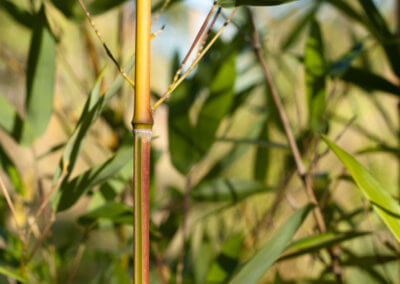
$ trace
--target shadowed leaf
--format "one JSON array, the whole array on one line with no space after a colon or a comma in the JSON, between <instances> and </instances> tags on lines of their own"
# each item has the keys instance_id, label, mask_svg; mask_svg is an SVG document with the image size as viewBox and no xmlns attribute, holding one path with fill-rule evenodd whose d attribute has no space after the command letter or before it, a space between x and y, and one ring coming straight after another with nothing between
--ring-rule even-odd
<instances>
[{"instance_id":1,"label":"shadowed leaf","mask_svg":"<svg viewBox=\"0 0 400 284\"><path fill-rule=\"evenodd\" d=\"M324 47L319 23L314 19L311 24L310 31L305 50L304 60L305 70L306 88L308 107L310 128L315 132L320 132L325 128L323 124L326 105L326 64L324 56Z\"/></svg>"},{"instance_id":2,"label":"shadowed leaf","mask_svg":"<svg viewBox=\"0 0 400 284\"><path fill-rule=\"evenodd\" d=\"M35 17L35 22L29 54L27 72L27 85L26 108L26 120L35 136L40 137L46 131L53 109L53 102L56 67L56 43L54 38L49 29L43 6Z\"/></svg>"},{"instance_id":3,"label":"shadowed leaf","mask_svg":"<svg viewBox=\"0 0 400 284\"><path fill-rule=\"evenodd\" d=\"M79 199L82 196L92 188L104 182L108 179L114 176L126 165L133 160L133 151L131 146L127 145L128 146L123 146L116 152L114 156L102 164L95 167L87 171L81 175L69 181L62 183L60 190L60 195L57 207L57 211L62 211L67 209L74 205Z\"/></svg>"},{"instance_id":4,"label":"shadowed leaf","mask_svg":"<svg viewBox=\"0 0 400 284\"><path fill-rule=\"evenodd\" d=\"M225 8L229 8L237 6L274 6L283 4L295 1L298 1L296 0L218 0L218 2L217 2L219 6Z\"/></svg>"},{"instance_id":5,"label":"shadowed leaf","mask_svg":"<svg viewBox=\"0 0 400 284\"><path fill-rule=\"evenodd\" d=\"M242 247L243 237L241 234L237 234L227 240L224 244L222 248L220 253L212 264L208 272L207 277L207 283L226 283L228 279L232 276L239 263L239 258Z\"/></svg>"}]
</instances>

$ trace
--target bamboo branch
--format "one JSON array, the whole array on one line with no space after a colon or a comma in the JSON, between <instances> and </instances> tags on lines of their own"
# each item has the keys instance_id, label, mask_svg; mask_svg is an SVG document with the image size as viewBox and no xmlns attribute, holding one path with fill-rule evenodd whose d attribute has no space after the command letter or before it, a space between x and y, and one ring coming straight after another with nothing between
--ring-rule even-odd
<instances>
[{"instance_id":1,"label":"bamboo branch","mask_svg":"<svg viewBox=\"0 0 400 284\"><path fill-rule=\"evenodd\" d=\"M220 36L224 30L228 25L231 21L233 17L237 10L237 8L235 8L227 19L224 24L208 44L205 48L198 56L188 69L175 83L170 85L167 92L154 104L152 110L154 111L165 101L170 97L172 93L184 80L194 69L203 57L208 51Z\"/></svg>"},{"instance_id":2,"label":"bamboo branch","mask_svg":"<svg viewBox=\"0 0 400 284\"><path fill-rule=\"evenodd\" d=\"M117 68L119 72L127 81L132 87L135 87L135 84L128 76L123 70L118 62L113 55L111 51L106 44L101 34L97 28L89 12L84 4L82 0L78 0L80 5L84 11L88 19L90 24L94 30L98 38L102 44L107 54L110 58Z\"/></svg>"},{"instance_id":3,"label":"bamboo branch","mask_svg":"<svg viewBox=\"0 0 400 284\"><path fill-rule=\"evenodd\" d=\"M150 156L153 120L150 101L150 70L151 50L150 46L151 38L151 0L136 0L136 45L135 80L137 84L135 86L135 97L134 114L132 122L134 133L134 228L134 284L149 284L149 188L150 176Z\"/></svg>"},{"instance_id":4,"label":"bamboo branch","mask_svg":"<svg viewBox=\"0 0 400 284\"><path fill-rule=\"evenodd\" d=\"M295 139L285 110L272 78L272 76L266 64L260 39L255 26L254 18L250 9L247 8L248 15L251 27L253 39L253 49L262 69L266 83L275 105L285 133L290 148L295 161L297 172L302 182L309 200L316 205L316 206L313 212L318 228L321 233L325 233L327 229L321 210L312 187L312 181L301 158L300 152ZM344 282L343 281L338 260L338 250L331 250L330 253L333 263L333 271L339 284Z\"/></svg>"},{"instance_id":5,"label":"bamboo branch","mask_svg":"<svg viewBox=\"0 0 400 284\"><path fill-rule=\"evenodd\" d=\"M18 222L18 220L15 208L9 194L1 176L0 177L0 186L7 203L9 207L15 222L17 230L17 232L21 241L22 242L26 241L25 240L22 230Z\"/></svg>"}]
</instances>

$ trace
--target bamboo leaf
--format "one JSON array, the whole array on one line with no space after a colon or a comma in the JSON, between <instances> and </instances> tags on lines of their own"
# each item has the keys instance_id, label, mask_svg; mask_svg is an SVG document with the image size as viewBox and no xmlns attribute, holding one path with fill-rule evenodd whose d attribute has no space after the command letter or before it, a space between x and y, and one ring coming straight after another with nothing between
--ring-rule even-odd
<instances>
[{"instance_id":1,"label":"bamboo leaf","mask_svg":"<svg viewBox=\"0 0 400 284\"><path fill-rule=\"evenodd\" d=\"M329 68L329 72L330 76L335 77L339 77L346 73L346 72L351 66L354 60L360 56L362 54L363 50L363 44L361 43L357 43L347 52L337 60L331 63Z\"/></svg>"},{"instance_id":2,"label":"bamboo leaf","mask_svg":"<svg viewBox=\"0 0 400 284\"><path fill-rule=\"evenodd\" d=\"M269 147L265 147L259 146L256 150L254 166L254 177L257 181L261 182L265 182L266 179L268 174L270 158L270 149ZM263 128L258 138L260 140L268 140L270 137L269 130L269 126L268 119L266 119L264 123Z\"/></svg>"},{"instance_id":3,"label":"bamboo leaf","mask_svg":"<svg viewBox=\"0 0 400 284\"><path fill-rule=\"evenodd\" d=\"M221 251L217 257L211 265L210 270L208 271L206 283L226 283L228 279L232 276L239 263L239 258L242 247L243 240L243 236L241 234L237 234L228 239L224 244Z\"/></svg>"},{"instance_id":4,"label":"bamboo leaf","mask_svg":"<svg viewBox=\"0 0 400 284\"><path fill-rule=\"evenodd\" d=\"M16 126L17 119L20 119L18 114L15 109L8 101L4 96L0 94L0 128L11 135L12 135Z\"/></svg>"},{"instance_id":5,"label":"bamboo leaf","mask_svg":"<svg viewBox=\"0 0 400 284\"><path fill-rule=\"evenodd\" d=\"M391 32L384 19L377 8L372 0L359 0L362 8L366 15L364 16L343 0L325 0L349 17L362 25L380 42L384 49L387 57L392 68L396 75L400 76L400 52L398 52L397 41L396 35Z\"/></svg>"},{"instance_id":6,"label":"bamboo leaf","mask_svg":"<svg viewBox=\"0 0 400 284\"><path fill-rule=\"evenodd\" d=\"M169 113L168 117L169 133L169 147L171 154L171 161L175 168L183 174L187 174L193 165L200 161L208 152L214 142L217 130L222 120L229 112L233 99L233 87L236 79L235 62L235 54L223 59L223 63L220 59L210 63L203 62L195 76L192 80L188 80L177 89L169 102ZM198 111L194 122L190 115L190 108L196 106L195 97L203 90L198 83L198 81L204 81L202 86L210 86L206 89L209 93ZM217 66L216 70L199 70L210 67L208 65Z\"/></svg>"},{"instance_id":7,"label":"bamboo leaf","mask_svg":"<svg viewBox=\"0 0 400 284\"><path fill-rule=\"evenodd\" d=\"M249 150L251 143L239 143L233 147L230 151L214 164L207 174L202 180L210 180L215 179L218 177L236 161ZM267 117L262 117L257 120L249 130L245 136L247 139L251 140L257 138L261 132L263 127L264 122Z\"/></svg>"},{"instance_id":8,"label":"bamboo leaf","mask_svg":"<svg viewBox=\"0 0 400 284\"><path fill-rule=\"evenodd\" d=\"M120 74L117 78L103 96L100 96L101 79L102 75L100 75L86 102L74 132L68 140L65 147L63 155L55 172L53 179L53 183L54 185L61 175L64 163L68 163L67 172L67 180L78 158L84 144L84 142L89 130L95 121L99 118L102 111L111 98L118 92L125 80ZM134 58L132 57L124 70L126 73L130 71L134 64ZM60 198L60 194L58 191L53 201L53 206L56 206Z\"/></svg>"},{"instance_id":9,"label":"bamboo leaf","mask_svg":"<svg viewBox=\"0 0 400 284\"><path fill-rule=\"evenodd\" d=\"M59 201L55 201L57 211L63 211L74 205L79 199L82 196L92 188L104 182L108 179L114 176L126 165L130 162L132 162L133 156L132 148L129 144L121 147L115 154L115 155L103 163L87 171L81 175L75 178L70 181L66 181L61 185L59 193Z\"/></svg>"},{"instance_id":10,"label":"bamboo leaf","mask_svg":"<svg viewBox=\"0 0 400 284\"><path fill-rule=\"evenodd\" d=\"M299 210L288 219L262 248L241 268L239 272L232 280L231 284L248 283L256 283L266 272L277 259L287 246L289 242L297 231L313 207L312 205L307 205Z\"/></svg>"},{"instance_id":11,"label":"bamboo leaf","mask_svg":"<svg viewBox=\"0 0 400 284\"><path fill-rule=\"evenodd\" d=\"M360 3L367 17L366 18L370 23L371 27L370 31L377 39L382 45L384 49L389 62L394 72L398 76L400 76L400 53L398 49L398 39L396 34L392 33L384 18L377 8L375 3L371 0L359 0Z\"/></svg>"},{"instance_id":12,"label":"bamboo leaf","mask_svg":"<svg viewBox=\"0 0 400 284\"><path fill-rule=\"evenodd\" d=\"M298 39L307 26L310 21L312 20L319 9L320 5L319 1L318 3L311 8L308 12L304 14L304 16L299 19L293 26L294 27L288 35L286 36L281 48L284 51L289 49Z\"/></svg>"},{"instance_id":13,"label":"bamboo leaf","mask_svg":"<svg viewBox=\"0 0 400 284\"><path fill-rule=\"evenodd\" d=\"M197 201L218 202L237 202L245 198L258 193L266 192L272 190L272 187L266 186L258 182L251 180L229 179L222 178L212 181L200 184L194 188L191 192L192 198Z\"/></svg>"},{"instance_id":14,"label":"bamboo leaf","mask_svg":"<svg viewBox=\"0 0 400 284\"><path fill-rule=\"evenodd\" d=\"M14 270L7 268L3 266L0 266L0 274L1 274L14 279L18 281L23 283L27 283L27 280L23 277L17 272Z\"/></svg>"},{"instance_id":15,"label":"bamboo leaf","mask_svg":"<svg viewBox=\"0 0 400 284\"><path fill-rule=\"evenodd\" d=\"M217 4L221 7L226 8L231 8L237 6L245 6L243 5L250 6L274 6L284 4L295 1L298 1L296 0L218 0Z\"/></svg>"},{"instance_id":16,"label":"bamboo leaf","mask_svg":"<svg viewBox=\"0 0 400 284\"><path fill-rule=\"evenodd\" d=\"M305 50L304 62L305 68L306 89L309 114L309 118L310 128L315 132L323 131L325 127L323 123L326 104L326 64L324 56L324 47L319 23L314 19L311 24L310 31Z\"/></svg>"},{"instance_id":17,"label":"bamboo leaf","mask_svg":"<svg viewBox=\"0 0 400 284\"><path fill-rule=\"evenodd\" d=\"M323 139L340 160L347 169L355 181L358 186L366 197L371 203L374 209L399 242L400 240L400 222L399 218L400 214L400 206L396 200L391 197L391 196L371 174L354 158L352 156L336 145L327 138L323 136Z\"/></svg>"},{"instance_id":18,"label":"bamboo leaf","mask_svg":"<svg viewBox=\"0 0 400 284\"><path fill-rule=\"evenodd\" d=\"M360 237L365 236L370 234L370 232L329 232L327 233L321 234L305 238L295 241L288 246L286 250L288 253L282 256L279 260L280 261L311 253L322 249L331 247L335 245L340 244L346 241L354 239Z\"/></svg>"},{"instance_id":19,"label":"bamboo leaf","mask_svg":"<svg viewBox=\"0 0 400 284\"><path fill-rule=\"evenodd\" d=\"M4 9L7 13L19 23L24 26L28 28L31 28L34 22L34 16L29 12L20 6L8 0L0 0L0 9Z\"/></svg>"},{"instance_id":20,"label":"bamboo leaf","mask_svg":"<svg viewBox=\"0 0 400 284\"><path fill-rule=\"evenodd\" d=\"M24 188L22 180L17 168L16 167L11 159L5 151L2 146L1 144L0 146L0 165L1 167L5 172L9 178L16 192L22 195L24 194Z\"/></svg>"},{"instance_id":21,"label":"bamboo leaf","mask_svg":"<svg viewBox=\"0 0 400 284\"><path fill-rule=\"evenodd\" d=\"M0 128L2 129L15 139L14 140L22 145L31 145L35 138L33 133L27 122L22 119L15 109L7 100L3 95L0 95Z\"/></svg>"},{"instance_id":22,"label":"bamboo leaf","mask_svg":"<svg viewBox=\"0 0 400 284\"><path fill-rule=\"evenodd\" d=\"M80 217L79 216L78 222L83 225L88 225L98 221L100 219L104 219L112 221L113 223L120 224L133 225L133 209L130 207L122 203L112 202L107 202L107 203L87 213Z\"/></svg>"},{"instance_id":23,"label":"bamboo leaf","mask_svg":"<svg viewBox=\"0 0 400 284\"><path fill-rule=\"evenodd\" d=\"M26 109L26 120L36 137L40 137L45 131L50 120L53 108L53 101L55 80L56 64L56 43L54 38L50 31L44 10L44 5L35 17L35 22L29 54L27 72L27 86Z\"/></svg>"},{"instance_id":24,"label":"bamboo leaf","mask_svg":"<svg viewBox=\"0 0 400 284\"><path fill-rule=\"evenodd\" d=\"M353 84L369 92L374 91L380 91L395 95L400 97L400 89L393 83L378 75L364 69L356 67L349 67L347 71L343 74L341 78L345 81Z\"/></svg>"}]
</instances>

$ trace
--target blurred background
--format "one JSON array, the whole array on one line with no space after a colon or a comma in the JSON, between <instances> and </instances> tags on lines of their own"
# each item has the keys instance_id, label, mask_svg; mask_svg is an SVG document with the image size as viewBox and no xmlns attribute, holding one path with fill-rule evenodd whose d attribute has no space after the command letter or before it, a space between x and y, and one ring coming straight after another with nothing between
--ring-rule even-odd
<instances>
[{"instance_id":1,"label":"blurred background","mask_svg":"<svg viewBox=\"0 0 400 284\"><path fill-rule=\"evenodd\" d=\"M109 96L119 74L94 32L77 1L0 0L0 94L4 118L11 108L22 118L30 118L28 96L39 86L53 88L48 123L42 133L24 144L2 123L0 131L0 173L13 200L19 224L26 227L60 175L60 166L78 126L86 119L85 107L97 86L100 99L105 94L107 101L98 116L90 122L76 160L59 192L52 196L51 206L46 207L33 233L37 238L50 222L53 210L57 212L47 234L27 266L29 283L129 283L132 276L132 229L131 222L132 190L131 125L134 89L125 82ZM251 48L246 9L240 8L233 21L182 86L154 114L151 199L151 283L176 283L180 273L184 283L226 283L230 275L265 243L288 217L307 202L307 197L298 178L282 127L263 83L263 75ZM347 283L399 283L399 266L396 241L371 209L368 203L334 155L326 154L314 160L328 149L320 140L318 132L323 132L338 144L356 157L382 184L393 197L399 198L399 178L399 78L393 66L400 63L388 57L385 31L368 27L332 1L301 0L279 6L252 8L264 50L265 57L307 166L314 165L310 171L318 199L322 204L329 232L373 231L372 234L349 240L341 244L342 269ZM152 41L151 84L153 102L167 90L177 68L177 60L182 60L213 4L211 0L177 0L170 3L151 27L153 32L161 31ZM135 1L85 1L104 40L121 66L128 66L134 54ZM311 22L318 21L323 44L323 58L329 70L323 76L326 101L323 131L314 132L310 126L304 58ZM330 269L329 253L323 248L279 261L265 275L259 283L336 283ZM4 198L0 202L0 264L11 271L19 271L21 257L26 253ZM228 104L210 106L210 113L220 113L212 121L214 130L196 130L214 87L226 83L233 100ZM391 33L395 34L400 15L394 0L373 1ZM54 49L44 46L45 40L32 48L37 25L32 19L43 8ZM294 240L309 236L315 232L314 221L310 216ZM341 1L365 18L369 17L360 1ZM212 32L216 33L232 10L223 8ZM187 134L181 134L183 116L193 127ZM15 283L10 275L2 273L0 283ZM82 188L75 198L65 197L66 191ZM215 268L221 255L231 257L219 268ZM164 1L153 1L155 16ZM115 168L106 173L100 169L109 163ZM186 192L190 195L189 209L184 207ZM32 240L26 250L34 252L36 243ZM38 102L33 113L41 113L42 102ZM57 202L65 199L68 203L61 210ZM230 194L226 181L232 182L234 194ZM213 273L226 275L212 282ZM397 250L390 250L383 241L391 243ZM34 73L45 75L35 81ZM44 72L34 61L43 63ZM226 71L229 78L218 78ZM134 69L127 73L134 79ZM198 145L207 149L196 150Z\"/></svg>"}]
</instances>

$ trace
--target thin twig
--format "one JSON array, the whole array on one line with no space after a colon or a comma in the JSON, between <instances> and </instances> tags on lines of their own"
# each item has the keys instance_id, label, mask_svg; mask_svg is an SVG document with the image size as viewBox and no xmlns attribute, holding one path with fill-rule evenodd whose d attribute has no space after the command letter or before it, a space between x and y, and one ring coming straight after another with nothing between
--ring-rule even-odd
<instances>
[{"instance_id":1,"label":"thin twig","mask_svg":"<svg viewBox=\"0 0 400 284\"><path fill-rule=\"evenodd\" d=\"M260 39L255 26L254 18L250 9L248 7L247 10L253 36L253 49L260 64L265 78L266 83L278 112L290 148L294 158L298 174L303 184L310 201L316 205L315 209L313 211L317 226L320 232L322 233L326 232L326 225L320 208L312 187L312 181L302 160L299 149L297 145L284 108L273 81L272 76L266 64L264 57ZM330 253L333 263L333 271L339 283L343 283L338 257L338 251L333 249Z\"/></svg>"},{"instance_id":2,"label":"thin twig","mask_svg":"<svg viewBox=\"0 0 400 284\"><path fill-rule=\"evenodd\" d=\"M259 36L256 30L253 16L251 10L247 9L253 33L253 48L256 55L262 68L267 85L271 94L279 115L289 146L294 158L298 174L302 181L306 189L307 194L311 202L318 205L318 203L311 185L311 180L307 173L306 168L302 160L299 149L296 143L287 115L272 79L272 75L267 67L264 57L262 48ZM326 227L321 212L317 206L314 213L317 224L321 232L326 232Z\"/></svg>"},{"instance_id":3,"label":"thin twig","mask_svg":"<svg viewBox=\"0 0 400 284\"><path fill-rule=\"evenodd\" d=\"M207 16L202 25L193 42L190 48L182 62L177 71L173 79L173 81L171 85L174 85L177 81L183 69L190 56L200 40L206 28L211 17L215 10L217 5L215 1Z\"/></svg>"},{"instance_id":4,"label":"thin twig","mask_svg":"<svg viewBox=\"0 0 400 284\"><path fill-rule=\"evenodd\" d=\"M151 23L152 26L156 21L157 21L160 16L165 10L168 6L170 4L171 0L165 0L162 6L156 14L153 19Z\"/></svg>"},{"instance_id":5,"label":"thin twig","mask_svg":"<svg viewBox=\"0 0 400 284\"><path fill-rule=\"evenodd\" d=\"M170 272L168 267L164 262L162 258L162 256L159 251L157 243L153 242L151 243L151 247L155 256L155 258L157 266L158 274L160 275L161 281L163 284L167 284L170 276Z\"/></svg>"},{"instance_id":6,"label":"thin twig","mask_svg":"<svg viewBox=\"0 0 400 284\"><path fill-rule=\"evenodd\" d=\"M22 242L26 241L25 240L22 230L18 222L18 220L15 208L9 194L1 176L0 177L0 186L7 203L10 209L16 225L17 231L18 234L21 241Z\"/></svg>"},{"instance_id":7,"label":"thin twig","mask_svg":"<svg viewBox=\"0 0 400 284\"><path fill-rule=\"evenodd\" d=\"M68 278L68 282L66 283L72 283L77 271L78 271L79 265L81 261L83 255L86 248L86 244L85 243L81 243L78 248L78 250L73 261L72 268Z\"/></svg>"},{"instance_id":8,"label":"thin twig","mask_svg":"<svg viewBox=\"0 0 400 284\"><path fill-rule=\"evenodd\" d=\"M221 7L219 7L212 20L211 23L208 28L207 31L201 40L198 51L198 56L204 48L205 45L208 38L212 31L213 27L214 27L217 20L221 12Z\"/></svg>"},{"instance_id":9,"label":"thin twig","mask_svg":"<svg viewBox=\"0 0 400 284\"><path fill-rule=\"evenodd\" d=\"M106 44L101 34L97 28L89 12L84 4L82 0L78 0L88 19L90 24L94 30L98 38L102 44L107 54L116 66L121 75L126 79L129 84L134 88L135 84L128 76L123 70L118 62L112 54L112 53Z\"/></svg>"},{"instance_id":10,"label":"thin twig","mask_svg":"<svg viewBox=\"0 0 400 284\"><path fill-rule=\"evenodd\" d=\"M229 17L221 28L216 34L206 47L199 55L184 74L179 78L175 84L171 85L166 93L153 105L152 110L155 111L163 102L169 98L172 93L183 81L193 70L195 68L202 58L212 46L220 36L224 30L231 21L232 17L233 17L237 10L237 8L235 8L232 12Z\"/></svg>"},{"instance_id":11,"label":"thin twig","mask_svg":"<svg viewBox=\"0 0 400 284\"><path fill-rule=\"evenodd\" d=\"M33 225L37 223L38 219L43 211L46 207L51 198L55 192L59 187L67 175L68 171L68 163L64 163L62 172L56 183L53 185L51 189L42 202L38 210L35 215L33 220L29 227L27 235L29 240L30 233L32 232Z\"/></svg>"},{"instance_id":12,"label":"thin twig","mask_svg":"<svg viewBox=\"0 0 400 284\"><path fill-rule=\"evenodd\" d=\"M49 221L46 225L42 233L38 239L35 245L33 250L25 264L25 266L31 261L37 252L43 242L45 238L49 232L52 224L54 223L55 219L55 214L53 211L51 217Z\"/></svg>"}]
</instances>

